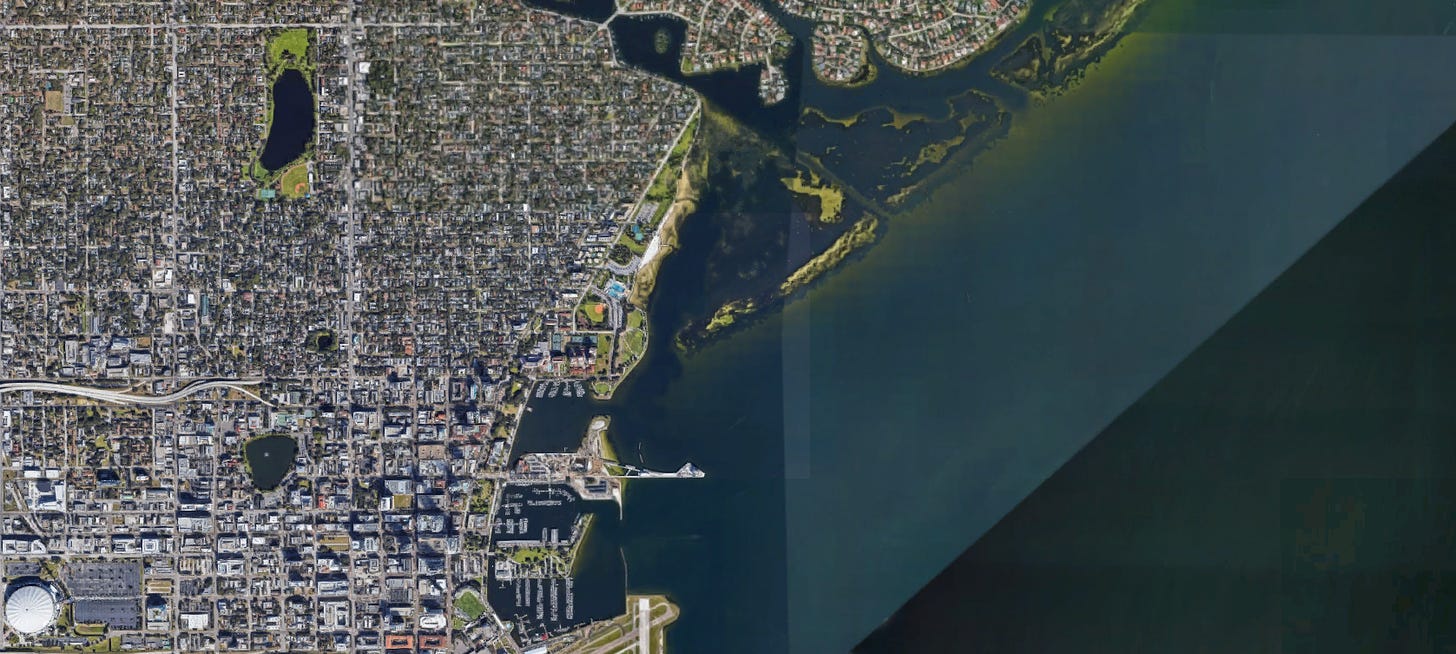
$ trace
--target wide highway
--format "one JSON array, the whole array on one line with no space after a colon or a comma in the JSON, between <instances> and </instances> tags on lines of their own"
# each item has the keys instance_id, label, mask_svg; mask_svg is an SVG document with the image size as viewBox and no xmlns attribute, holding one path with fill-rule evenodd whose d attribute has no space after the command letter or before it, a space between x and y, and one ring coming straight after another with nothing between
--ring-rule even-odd
<instances>
[{"instance_id":1,"label":"wide highway","mask_svg":"<svg viewBox=\"0 0 1456 654\"><path fill-rule=\"evenodd\" d=\"M53 382L25 381L0 382L0 395L27 391L75 396L121 404L152 406L162 406L174 404L200 392L220 389L237 391L264 403L272 405L247 388L262 383L258 380L223 379L199 381L191 384L177 391L163 395L147 395Z\"/></svg>"}]
</instances>

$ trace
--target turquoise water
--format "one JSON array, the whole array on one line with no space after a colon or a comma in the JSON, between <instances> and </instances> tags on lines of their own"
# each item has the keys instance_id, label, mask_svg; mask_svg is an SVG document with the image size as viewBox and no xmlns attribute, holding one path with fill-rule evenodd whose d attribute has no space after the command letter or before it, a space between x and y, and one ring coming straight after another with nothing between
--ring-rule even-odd
<instances>
[{"instance_id":1,"label":"turquoise water","mask_svg":"<svg viewBox=\"0 0 1456 654\"><path fill-rule=\"evenodd\" d=\"M691 459L710 475L702 482L635 482L629 486L625 516L615 529L632 591L668 592L684 609L668 639L682 652L832 652L849 650L1440 131L1456 109L1456 83L1419 62L1451 60L1456 44L1440 37L1450 6L1373 7L1368 3L1154 1L1151 15L1072 94L1017 114L1011 135L893 222L882 244L778 315L680 361L661 337L710 310L702 261L729 219L711 214L694 216L683 228L684 249L668 261L651 310L655 339L649 357L609 405L580 410L610 412L624 458L669 470Z\"/></svg>"}]
</instances>

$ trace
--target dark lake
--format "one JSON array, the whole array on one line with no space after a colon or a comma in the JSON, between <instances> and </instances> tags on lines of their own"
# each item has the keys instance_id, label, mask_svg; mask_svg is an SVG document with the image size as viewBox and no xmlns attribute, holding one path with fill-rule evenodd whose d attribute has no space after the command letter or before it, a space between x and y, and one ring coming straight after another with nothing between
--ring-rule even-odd
<instances>
[{"instance_id":1,"label":"dark lake","mask_svg":"<svg viewBox=\"0 0 1456 654\"><path fill-rule=\"evenodd\" d=\"M268 171L276 171L288 165L303 155L313 138L315 129L315 100L307 79L301 72L289 68L280 74L272 87L273 115L260 162Z\"/></svg>"},{"instance_id":2,"label":"dark lake","mask_svg":"<svg viewBox=\"0 0 1456 654\"><path fill-rule=\"evenodd\" d=\"M292 437L280 435L259 437L250 441L245 445L245 458L255 487L261 490L270 490L276 487L294 466L294 459L298 450L297 441Z\"/></svg>"}]
</instances>

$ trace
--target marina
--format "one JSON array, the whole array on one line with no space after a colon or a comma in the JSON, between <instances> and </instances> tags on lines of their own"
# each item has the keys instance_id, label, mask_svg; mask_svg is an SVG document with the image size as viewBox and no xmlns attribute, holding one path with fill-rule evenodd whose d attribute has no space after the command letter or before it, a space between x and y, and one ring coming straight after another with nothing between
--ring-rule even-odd
<instances>
[{"instance_id":1,"label":"marina","mask_svg":"<svg viewBox=\"0 0 1456 654\"><path fill-rule=\"evenodd\" d=\"M621 565L579 564L582 557L601 559L604 552L589 552L588 526L615 519L615 510L602 511L603 503L583 500L571 486L564 484L510 484L505 486L500 499L500 509L491 527L493 544L500 552L489 569L486 598L502 619L517 622L530 640L545 640L592 622L609 619L623 610L620 598L625 592L624 580L617 571Z\"/></svg>"},{"instance_id":2,"label":"marina","mask_svg":"<svg viewBox=\"0 0 1456 654\"><path fill-rule=\"evenodd\" d=\"M549 398L555 399L559 396L563 398L586 398L588 391L580 380L573 379L571 380L545 380L536 382L534 388L534 397L538 399Z\"/></svg>"}]
</instances>

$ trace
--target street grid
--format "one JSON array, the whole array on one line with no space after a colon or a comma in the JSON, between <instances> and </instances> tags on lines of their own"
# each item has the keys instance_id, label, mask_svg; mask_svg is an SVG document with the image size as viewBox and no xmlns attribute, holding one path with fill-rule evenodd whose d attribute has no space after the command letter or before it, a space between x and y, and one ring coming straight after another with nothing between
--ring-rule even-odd
<instances>
[{"instance_id":1,"label":"street grid","mask_svg":"<svg viewBox=\"0 0 1456 654\"><path fill-rule=\"evenodd\" d=\"M600 267L697 102L686 90L615 65L605 30L514 3L116 3L92 1L0 6L0 370L0 379L68 383L142 396L166 396L202 379L241 380L260 397L223 386L155 407L28 388L0 395L0 563L129 561L142 570L136 625L117 613L107 634L125 649L187 651L381 651L392 641L422 652L516 644L491 614L465 621L452 604L462 590L479 591L498 552L489 543L491 501L504 481L524 383L596 370L595 336L565 338L571 349L554 350L546 333L566 332L584 291L612 279ZM318 112L309 198L262 201L242 170L262 142L268 89L261 58L269 32L294 26L311 29ZM266 494L250 485L241 446L268 433L293 436L301 447L283 486ZM73 648L96 641L59 627L24 644ZM96 615L124 612L127 598L104 597ZM41 574L74 595L76 582L44 569ZM1 626L7 646L21 643Z\"/></svg>"}]
</instances>

